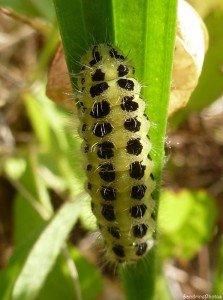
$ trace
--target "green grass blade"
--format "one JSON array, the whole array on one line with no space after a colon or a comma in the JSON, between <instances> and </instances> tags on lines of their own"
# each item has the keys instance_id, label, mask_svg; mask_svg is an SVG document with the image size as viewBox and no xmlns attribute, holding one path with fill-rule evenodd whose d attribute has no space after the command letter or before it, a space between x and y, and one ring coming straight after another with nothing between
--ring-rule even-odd
<instances>
[{"instance_id":1,"label":"green grass blade","mask_svg":"<svg viewBox=\"0 0 223 300\"><path fill-rule=\"evenodd\" d=\"M79 201L74 202L69 202L64 205L58 212L49 224L42 233L30 252L24 265L15 283L12 294L12 300L26 300L35 299L41 289L48 274L51 270L54 264L62 246L65 240L73 225L76 221L79 215L81 207Z\"/></svg>"},{"instance_id":2,"label":"green grass blade","mask_svg":"<svg viewBox=\"0 0 223 300\"><path fill-rule=\"evenodd\" d=\"M130 2L114 0L112 1L89 1L85 0L71 1L54 0L60 29L68 66L70 72L79 69L78 62L80 55L84 53L88 47L93 41L100 42L110 41L110 43L119 44L125 53L130 53L130 58L132 58L136 67L136 77L149 87L143 89L144 100L148 102L147 112L152 122L157 125L152 128L151 133L156 149L155 154L158 159L157 170L160 170L163 158L163 153L160 157L160 148L163 152L163 137L165 134L167 105L169 97L169 91L173 51L173 47L175 35L176 9L177 0L165 0L161 3L157 0L140 0L136 2Z\"/></svg>"},{"instance_id":3,"label":"green grass blade","mask_svg":"<svg viewBox=\"0 0 223 300\"><path fill-rule=\"evenodd\" d=\"M150 131L150 135L153 147L152 155L155 165L154 173L157 183L157 190L155 196L158 201L161 172L163 164L164 150L164 140L166 127L172 65L176 23L176 12L177 0L154 0L120 1L116 0L110 1L97 0L93 1L82 0L76 1L70 1L54 0L63 43L68 66L70 72L77 71L80 67L77 63L80 57L94 40L97 42L108 42L119 46L134 62L136 69L136 77L147 87L143 89L143 96L148 105L146 112L154 125ZM129 266L122 270L121 275L123 279L127 299L151 299L153 294L154 286L154 250L149 253L147 262L142 261L133 266ZM74 78L72 78L74 86L75 84Z\"/></svg>"},{"instance_id":4,"label":"green grass blade","mask_svg":"<svg viewBox=\"0 0 223 300\"><path fill-rule=\"evenodd\" d=\"M101 1L76 0L74 1L70 0L66 1L62 0L55 0L54 2L64 48L66 58L69 71L71 72L75 72L79 71L79 66L77 62L79 61L80 57L87 48L96 40L97 43L106 41L106 36L109 40L113 40L113 24L111 0Z\"/></svg>"},{"instance_id":5,"label":"green grass blade","mask_svg":"<svg viewBox=\"0 0 223 300\"><path fill-rule=\"evenodd\" d=\"M148 1L146 16L144 32L144 57L142 57L144 63L143 72L143 80L150 86L142 92L148 104L147 111L149 117L155 125L151 129L149 134L155 149L151 153L155 164L154 174L157 182L156 200L158 200L159 189L161 177L161 171L163 166L164 148L164 139L166 130L167 114L172 66L173 53L175 36L176 16L176 0L170 0L162 1L162 6L158 0ZM147 261L140 261L134 266L129 266L121 271L127 300L140 299L144 300L153 298L155 282L155 249L151 250L147 257Z\"/></svg>"}]
</instances>

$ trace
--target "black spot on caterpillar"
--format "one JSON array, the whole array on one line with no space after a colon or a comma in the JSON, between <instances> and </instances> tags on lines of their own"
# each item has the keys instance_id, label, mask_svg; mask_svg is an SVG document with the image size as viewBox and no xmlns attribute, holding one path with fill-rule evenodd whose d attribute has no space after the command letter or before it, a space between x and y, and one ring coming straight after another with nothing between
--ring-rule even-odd
<instances>
[{"instance_id":1,"label":"black spot on caterpillar","mask_svg":"<svg viewBox=\"0 0 223 300\"><path fill-rule=\"evenodd\" d=\"M140 98L141 84L133 77L134 68L129 60L125 57L121 51L107 44L101 44L91 47L80 60L82 67L78 77L78 87L80 91L78 96L80 127L80 135L84 140L82 147L86 162L86 174L88 179L86 188L92 199L91 206L93 212L97 219L97 223L105 242L108 259L119 263L133 263L144 256L153 245L154 219L154 201L152 195L155 185L154 178L152 173L153 163L149 153L152 144L147 136L150 125L148 118L144 116L145 102Z\"/></svg>"}]
</instances>

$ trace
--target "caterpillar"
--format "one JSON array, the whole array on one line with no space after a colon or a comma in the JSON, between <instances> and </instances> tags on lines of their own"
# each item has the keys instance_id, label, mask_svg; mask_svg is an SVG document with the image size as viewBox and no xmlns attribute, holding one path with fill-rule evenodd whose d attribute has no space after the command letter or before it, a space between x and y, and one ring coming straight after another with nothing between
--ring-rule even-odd
<instances>
[{"instance_id":1,"label":"caterpillar","mask_svg":"<svg viewBox=\"0 0 223 300\"><path fill-rule=\"evenodd\" d=\"M91 197L91 209L97 220L97 224L104 241L108 260L119 263L133 263L144 256L153 245L153 233L155 228L153 191L155 186L155 181L152 173L153 162L149 154L151 147L151 143L147 135L150 125L150 121L144 113L145 109L145 102L140 96L141 86L134 76L135 69L132 64L119 49L107 44L99 44L91 47L80 59L81 69L77 79L78 91L78 114L80 122L79 135L83 140L81 148L84 155L84 166L87 178L86 189Z\"/></svg>"}]
</instances>

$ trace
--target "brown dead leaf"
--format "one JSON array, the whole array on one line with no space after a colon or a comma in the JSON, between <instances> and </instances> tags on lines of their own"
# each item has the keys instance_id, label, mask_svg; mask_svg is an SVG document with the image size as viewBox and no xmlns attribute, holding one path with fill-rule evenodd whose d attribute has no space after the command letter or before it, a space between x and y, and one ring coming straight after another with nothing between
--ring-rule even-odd
<instances>
[{"instance_id":1,"label":"brown dead leaf","mask_svg":"<svg viewBox=\"0 0 223 300\"><path fill-rule=\"evenodd\" d=\"M73 101L67 100L72 97L72 88L70 80L68 73L67 66L65 60L64 53L62 45L62 43L60 42L57 49L55 56L51 65L51 67L48 74L48 80L46 88L46 95L52 100L66 108L73 111L75 108Z\"/></svg>"}]
</instances>

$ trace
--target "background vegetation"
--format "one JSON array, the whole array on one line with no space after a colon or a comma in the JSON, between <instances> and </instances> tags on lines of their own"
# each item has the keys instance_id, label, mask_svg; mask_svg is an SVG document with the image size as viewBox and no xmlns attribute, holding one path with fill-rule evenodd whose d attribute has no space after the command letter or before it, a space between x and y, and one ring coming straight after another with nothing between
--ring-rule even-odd
<instances>
[{"instance_id":1,"label":"background vegetation","mask_svg":"<svg viewBox=\"0 0 223 300\"><path fill-rule=\"evenodd\" d=\"M0 23L3 30L0 34L1 65L0 70L1 85L0 138L1 165L0 190L0 298L8 300L13 293L13 299L80 299L82 294L82 299L124 299L122 289L113 269L108 267L99 268L100 254L96 246L92 246L94 239L94 220L88 207L87 196L83 191L84 176L81 165L80 141L77 137L75 119L72 113L49 100L45 95L47 71L58 43L58 27L52 1L32 1L0 0L0 6L14 10L8 18L5 11L1 11ZM221 217L222 204L223 138L222 66L223 56L223 39L221 29L223 18L223 9L221 1L205 1L204 5L197 1L192 2L204 18L210 37L210 44L199 85L193 95L187 108L175 114L169 122L166 161L160 205L157 254L156 299L182 299L182 294L223 294L223 237L223 221ZM68 101L73 98L73 94L67 94ZM65 243L67 235L70 240Z\"/></svg>"}]
</instances>

